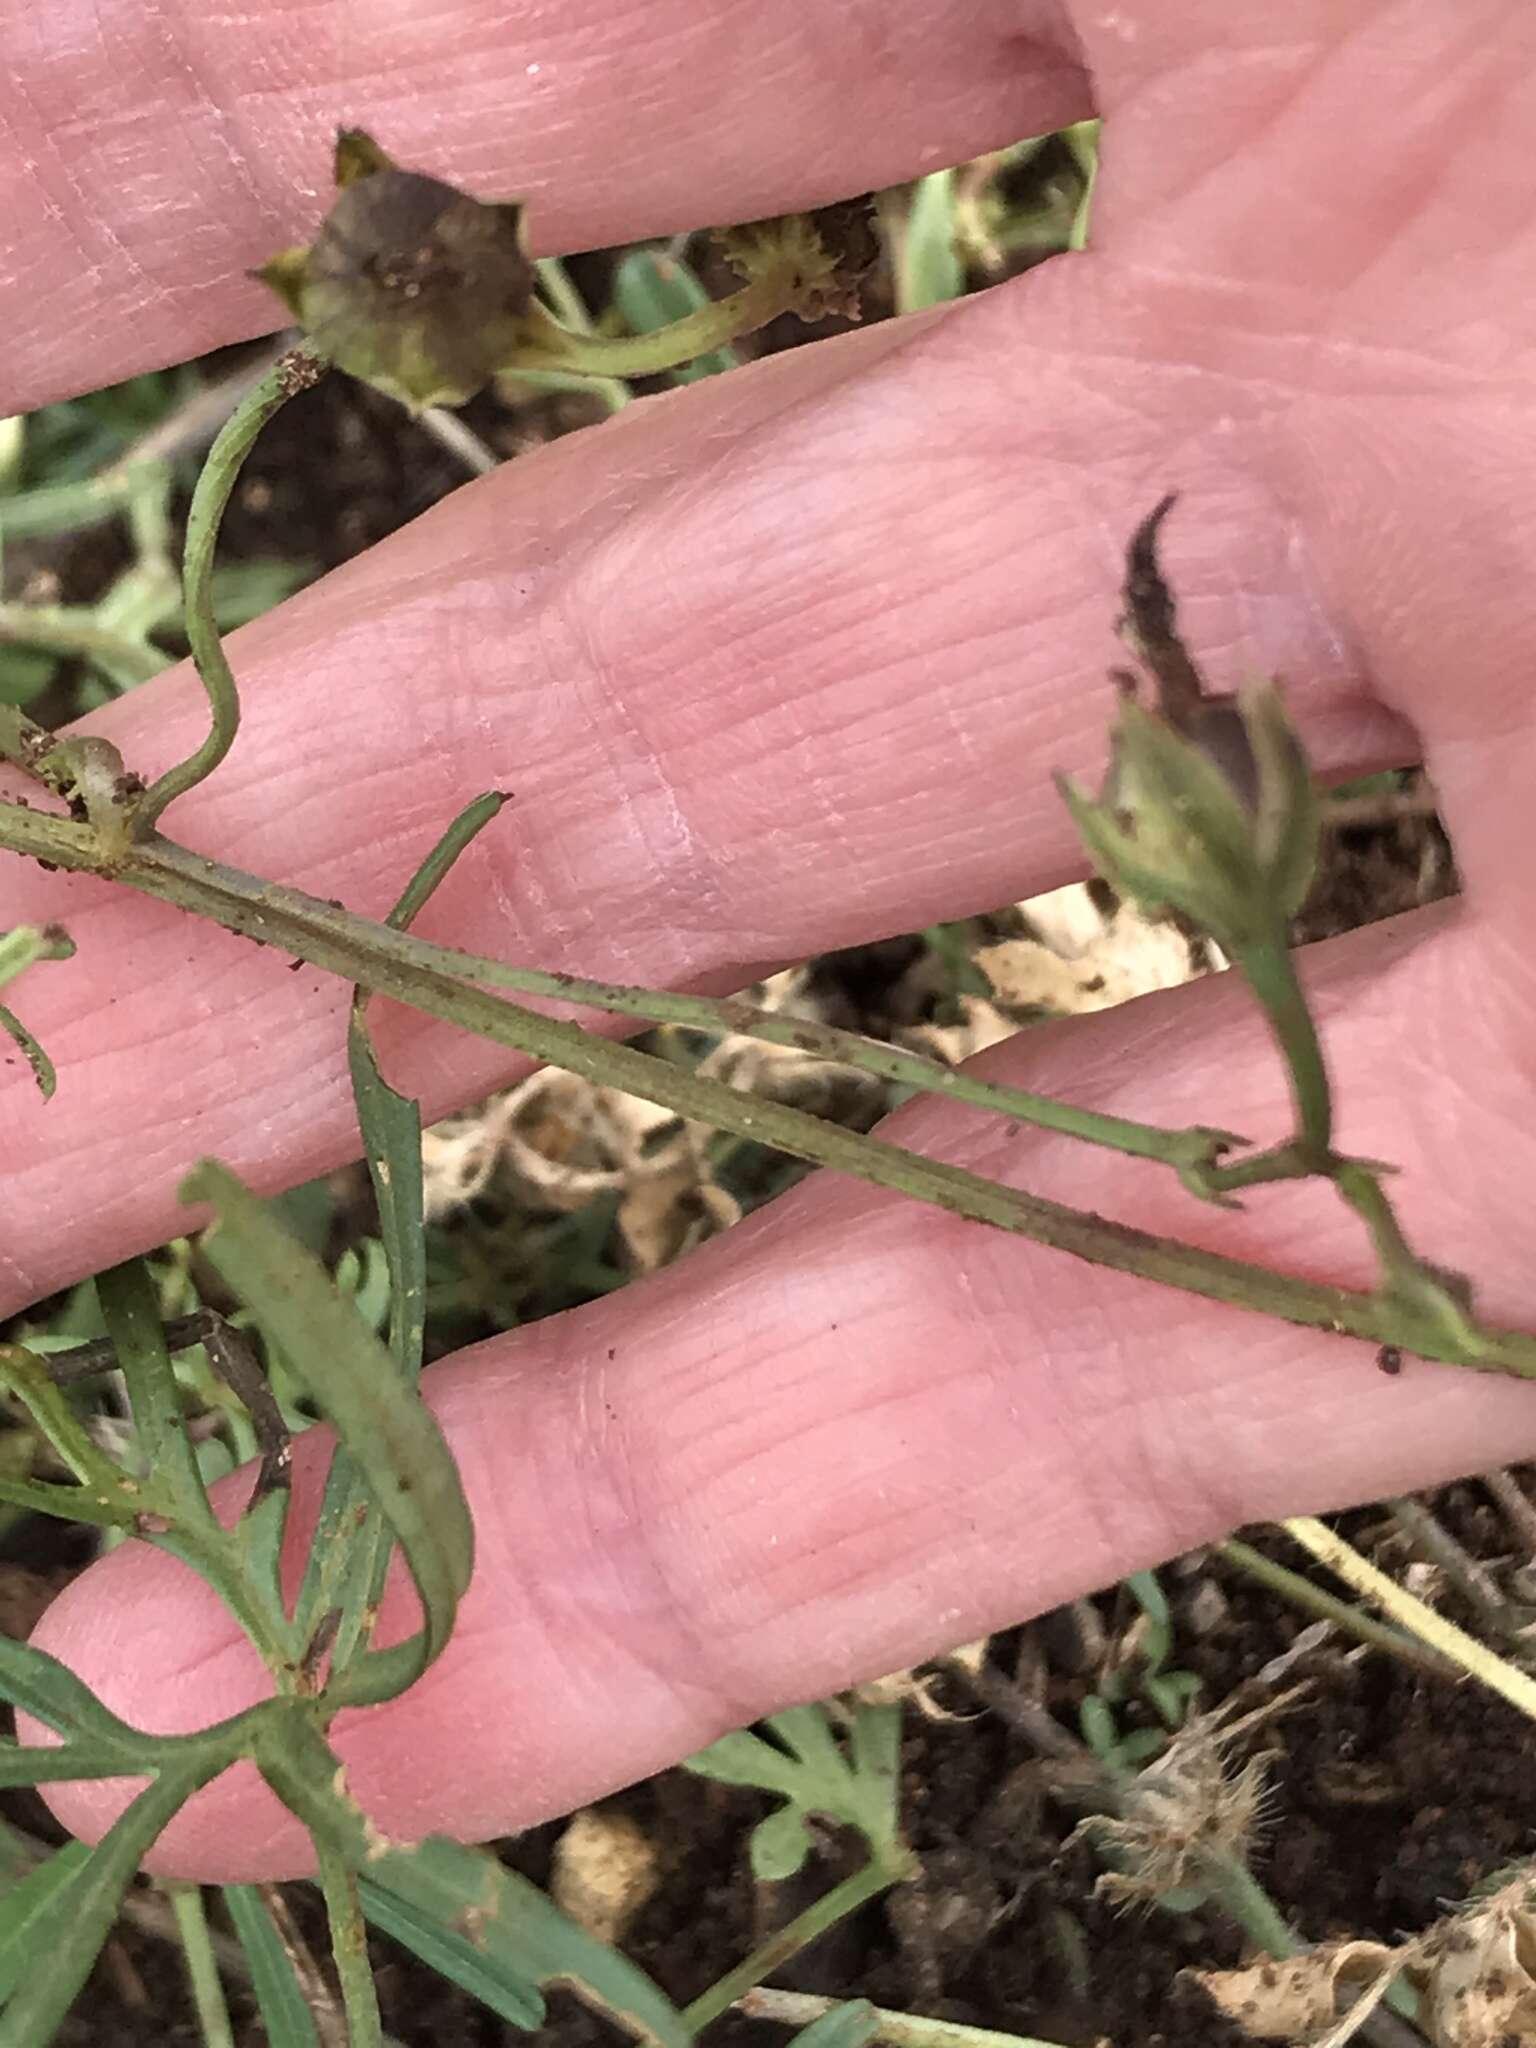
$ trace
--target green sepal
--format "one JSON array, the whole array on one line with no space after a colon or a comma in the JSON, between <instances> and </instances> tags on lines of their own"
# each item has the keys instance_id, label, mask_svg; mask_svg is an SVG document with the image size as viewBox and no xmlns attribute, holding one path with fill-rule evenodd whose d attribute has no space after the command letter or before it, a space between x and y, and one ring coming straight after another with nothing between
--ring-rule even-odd
<instances>
[{"instance_id":1,"label":"green sepal","mask_svg":"<svg viewBox=\"0 0 1536 2048\"><path fill-rule=\"evenodd\" d=\"M250 271L248 275L268 286L278 297L295 320L302 320L302 296L310 251L308 247L300 245L281 251L266 263Z\"/></svg>"},{"instance_id":2,"label":"green sepal","mask_svg":"<svg viewBox=\"0 0 1536 2048\"><path fill-rule=\"evenodd\" d=\"M358 128L341 128L337 133L334 157L334 181L339 191L363 178L397 168L393 160L367 132Z\"/></svg>"}]
</instances>

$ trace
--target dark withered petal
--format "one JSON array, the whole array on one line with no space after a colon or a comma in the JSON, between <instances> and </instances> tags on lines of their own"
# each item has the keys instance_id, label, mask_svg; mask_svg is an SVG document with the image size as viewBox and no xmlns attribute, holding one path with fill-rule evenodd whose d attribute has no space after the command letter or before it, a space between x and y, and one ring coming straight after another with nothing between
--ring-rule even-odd
<instances>
[{"instance_id":1,"label":"dark withered petal","mask_svg":"<svg viewBox=\"0 0 1536 2048\"><path fill-rule=\"evenodd\" d=\"M534 269L522 245L520 206L479 202L439 179L390 167L357 177L340 192L309 253L298 295L300 318L318 348L343 369L389 390L414 406L460 403L482 388L515 345L533 292Z\"/></svg>"}]
</instances>

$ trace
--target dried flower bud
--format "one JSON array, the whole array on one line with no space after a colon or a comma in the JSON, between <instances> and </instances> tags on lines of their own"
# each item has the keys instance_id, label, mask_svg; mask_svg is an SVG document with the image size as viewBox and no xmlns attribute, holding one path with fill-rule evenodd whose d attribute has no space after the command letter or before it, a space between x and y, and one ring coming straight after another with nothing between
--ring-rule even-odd
<instances>
[{"instance_id":1,"label":"dried flower bud","mask_svg":"<svg viewBox=\"0 0 1536 2048\"><path fill-rule=\"evenodd\" d=\"M256 273L287 303L318 349L341 368L389 393L415 410L434 404L460 404L484 387L517 345L532 297L535 271L523 245L521 206L479 201L438 179L397 168L362 131L345 131L338 140L336 168L339 195L311 247L286 251Z\"/></svg>"},{"instance_id":2,"label":"dried flower bud","mask_svg":"<svg viewBox=\"0 0 1536 2048\"><path fill-rule=\"evenodd\" d=\"M1127 636L1157 681L1159 702L1154 710L1135 701L1134 678L1123 675L1120 712L1111 734L1111 767L1098 801L1062 777L1059 785L1097 868L1112 885L1150 909L1171 909L1185 916L1234 954L1274 935L1302 906L1316 866L1321 812L1306 757L1274 683L1256 684L1235 698L1208 694L1175 629L1173 607L1152 555L1156 527L1173 501L1168 498L1139 530L1131 545L1127 583Z\"/></svg>"},{"instance_id":3,"label":"dried flower bud","mask_svg":"<svg viewBox=\"0 0 1536 2048\"><path fill-rule=\"evenodd\" d=\"M832 315L859 318L859 287L878 258L879 248L868 198L859 198L801 214L776 217L714 231L714 238L729 262L748 283L788 275L798 299L794 309L801 320L810 321Z\"/></svg>"}]
</instances>

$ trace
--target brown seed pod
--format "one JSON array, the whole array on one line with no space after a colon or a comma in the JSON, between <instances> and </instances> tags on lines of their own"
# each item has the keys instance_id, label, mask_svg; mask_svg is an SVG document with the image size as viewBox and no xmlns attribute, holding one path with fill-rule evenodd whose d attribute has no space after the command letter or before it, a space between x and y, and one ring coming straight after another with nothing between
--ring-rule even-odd
<instances>
[{"instance_id":1,"label":"brown seed pod","mask_svg":"<svg viewBox=\"0 0 1536 2048\"><path fill-rule=\"evenodd\" d=\"M340 137L337 155L338 197L310 249L287 251L256 273L285 300L319 350L337 365L418 409L434 404L460 404L483 388L516 345L532 298L535 272L523 244L521 205L479 201L442 180L394 167L368 138L353 130Z\"/></svg>"}]
</instances>

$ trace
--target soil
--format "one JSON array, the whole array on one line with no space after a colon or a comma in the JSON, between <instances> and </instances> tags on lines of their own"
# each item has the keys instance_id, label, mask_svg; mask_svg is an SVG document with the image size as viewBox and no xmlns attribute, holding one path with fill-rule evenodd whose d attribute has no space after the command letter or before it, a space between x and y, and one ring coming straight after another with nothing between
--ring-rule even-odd
<instances>
[{"instance_id":1,"label":"soil","mask_svg":"<svg viewBox=\"0 0 1536 2048\"><path fill-rule=\"evenodd\" d=\"M1114 1666L1133 1672L1136 1611L1120 1588L992 1640L974 1675L946 1665L907 1709L902 1766L903 1817L921 1876L839 1926L780 1973L775 1982L1087 2048L1218 2048L1250 2038L1218 2014L1187 1972L1237 1964L1245 1938L1216 1914L1109 1900L1099 1887L1106 1863L1078 1828L1086 1807L1077 1710ZM1421 1928L1536 1840L1536 1779L1527 1766L1529 1726L1499 1699L1354 1646L1213 1553L1165 1567L1177 1666L1197 1676L1199 1709L1257 1716L1228 1752L1228 1771L1262 1755L1266 1784L1251 1866L1306 1940L1346 1934L1392 1941ZM387 401L336 377L294 403L260 442L227 522L229 558L298 553L327 568L372 544L463 480L461 465ZM661 1880L624 1936L624 1948L680 2002L695 1996L806 1902L806 1886L755 1886L747 1866L746 1833L767 1808L757 1796L671 1771L608 1802L656 1845ZM1382 815L1333 834L1325 875L1301 922L1308 939L1421 903L1456 886L1446 838L1409 778L1382 794ZM102 2048L162 2048L199 2039L172 1944L125 1918L59 2040ZM404 2044L502 2042L511 2030L382 1938L375 1944L387 2029ZM912 938L828 957L814 971L838 1022L889 1030L923 946ZM1529 1553L1480 1485L1451 1487L1432 1505L1527 1620ZM0 1554L0 1621L18 1635L79 1556L78 1544L34 1544L14 1529ZM513 406L483 398L465 417L503 454L582 424L590 402L563 394ZM87 599L121 559L107 529L55 553L64 595ZM572 1997L558 1994L542 2037L553 2048L584 2048L614 2035ZM1351 1538L1401 1571L1413 1552L1385 1510L1345 1518ZM564 1821L502 1846L513 1866L545 1882ZM849 1843L828 1835L806 1880L814 1894L849 1870ZM724 2048L770 2048L781 2032L729 2017L711 2035ZM11 1819L43 1841L55 1838L39 1803L18 1794L4 1801ZM1119 1714L1122 1734L1157 1725L1154 1710L1133 1682ZM1488 1621L1441 1580L1436 1603L1477 1630ZM264 2038L237 1990L234 2001L241 2048ZM1272 1530L1248 1538L1296 1569L1297 1555ZM582 280L600 293L604 258L590 258ZM1042 1707L1056 1735L1041 1748Z\"/></svg>"}]
</instances>

